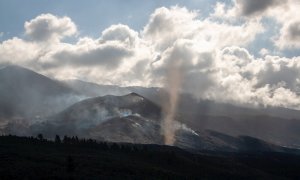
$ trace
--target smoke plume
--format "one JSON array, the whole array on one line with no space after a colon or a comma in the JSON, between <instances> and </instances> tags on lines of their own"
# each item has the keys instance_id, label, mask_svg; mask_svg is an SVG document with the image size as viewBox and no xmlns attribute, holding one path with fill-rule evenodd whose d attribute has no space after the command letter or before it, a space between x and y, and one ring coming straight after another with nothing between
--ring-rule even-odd
<instances>
[{"instance_id":1,"label":"smoke plume","mask_svg":"<svg viewBox=\"0 0 300 180\"><path fill-rule=\"evenodd\" d=\"M178 59L177 60L170 63L169 64L167 71L167 73L165 87L168 93L169 97L163 105L164 119L163 117L162 125L162 129L164 137L164 143L167 145L173 145L175 140L175 132L176 130L174 124L175 117L177 109L178 97L178 96L182 82L182 73L180 69L181 65L181 61L182 60Z\"/></svg>"}]
</instances>

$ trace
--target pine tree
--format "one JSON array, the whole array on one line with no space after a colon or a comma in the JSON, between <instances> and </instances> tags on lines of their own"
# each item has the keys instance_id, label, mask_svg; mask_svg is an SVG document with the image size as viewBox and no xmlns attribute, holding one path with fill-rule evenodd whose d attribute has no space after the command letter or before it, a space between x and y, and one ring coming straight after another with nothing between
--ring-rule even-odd
<instances>
[{"instance_id":1,"label":"pine tree","mask_svg":"<svg viewBox=\"0 0 300 180\"><path fill-rule=\"evenodd\" d=\"M40 141L44 140L43 135L41 133L37 135L37 137Z\"/></svg>"},{"instance_id":2,"label":"pine tree","mask_svg":"<svg viewBox=\"0 0 300 180\"><path fill-rule=\"evenodd\" d=\"M61 142L60 136L58 135L56 135L55 138L55 143L60 144Z\"/></svg>"}]
</instances>

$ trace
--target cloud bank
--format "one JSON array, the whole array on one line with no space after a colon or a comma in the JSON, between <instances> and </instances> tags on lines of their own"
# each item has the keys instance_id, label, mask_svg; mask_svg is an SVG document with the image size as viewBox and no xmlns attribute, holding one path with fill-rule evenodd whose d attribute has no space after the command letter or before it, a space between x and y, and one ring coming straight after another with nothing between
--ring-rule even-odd
<instances>
[{"instance_id":1,"label":"cloud bank","mask_svg":"<svg viewBox=\"0 0 300 180\"><path fill-rule=\"evenodd\" d=\"M57 17L51 14L42 14L40 15L34 19L30 20L29 22L25 22L24 29L25 27L25 34L34 41L58 41L65 37L73 35L77 32L77 30L76 26L69 17Z\"/></svg>"},{"instance_id":2,"label":"cloud bank","mask_svg":"<svg viewBox=\"0 0 300 180\"><path fill-rule=\"evenodd\" d=\"M176 6L168 8L162 7L155 10L149 18L143 29L138 32L123 24L115 24L102 31L97 38L86 37L80 34L77 25L68 17L60 17L50 14L44 14L24 23L24 38L16 37L3 41L0 45L0 64L17 64L56 78L63 79L76 78L104 84L155 86L163 86L168 74L170 65L180 62L181 86L180 91L191 93L200 99L209 99L224 102L254 106L279 106L300 109L300 80L299 76L300 68L300 56L289 58L272 54L268 46L260 50L260 58L250 53L248 48L257 38L261 34L271 28L262 23L264 19L272 19L280 27L276 34L269 37L277 51L300 48L300 18L295 14L300 5L294 0L283 1L271 0L252 1L240 0L233 0L231 4L217 3L212 13L208 17L201 16L199 12ZM74 43L65 42L64 38L72 36L78 40Z\"/></svg>"}]
</instances>

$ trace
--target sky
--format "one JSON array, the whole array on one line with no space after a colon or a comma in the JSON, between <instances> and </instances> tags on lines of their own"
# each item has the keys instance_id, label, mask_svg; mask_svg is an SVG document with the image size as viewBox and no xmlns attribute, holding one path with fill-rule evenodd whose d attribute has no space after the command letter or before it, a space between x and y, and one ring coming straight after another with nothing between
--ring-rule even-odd
<instances>
[{"instance_id":1,"label":"sky","mask_svg":"<svg viewBox=\"0 0 300 180\"><path fill-rule=\"evenodd\" d=\"M300 6L300 0L228 0L224 1L212 0L153 0L149 1L127 0L113 0L109 1L99 0L80 1L76 0L62 0L58 1L34 0L21 1L13 0L1 0L0 5L0 62L1 66L12 64L20 65L51 77L59 79L78 79L103 84L114 84L124 86L134 85L147 86L164 86L172 73L174 65L179 66L175 68L180 74L180 90L192 94L200 99L208 99L237 104L256 106L281 106L300 110L300 17L298 13Z\"/></svg>"},{"instance_id":2,"label":"sky","mask_svg":"<svg viewBox=\"0 0 300 180\"><path fill-rule=\"evenodd\" d=\"M43 13L50 13L59 16L69 16L80 28L80 32L86 36L98 37L102 30L113 24L123 23L129 26L133 29L139 31L147 22L150 15L155 9L163 6L168 7L176 5L188 7L188 8L198 10L204 5L209 8L203 8L202 12L208 13L213 7L212 1L198 0L185 1L183 0L153 0L149 1L127 0L114 0L110 1L100 0L90 0L87 2L76 0L51 1L43 0L39 1L33 0L19 1L21 0L4 0L0 2L0 19L2 32L5 32L5 36L1 39L9 38L17 35L19 36L23 34L23 30L24 22L34 18Z\"/></svg>"}]
</instances>

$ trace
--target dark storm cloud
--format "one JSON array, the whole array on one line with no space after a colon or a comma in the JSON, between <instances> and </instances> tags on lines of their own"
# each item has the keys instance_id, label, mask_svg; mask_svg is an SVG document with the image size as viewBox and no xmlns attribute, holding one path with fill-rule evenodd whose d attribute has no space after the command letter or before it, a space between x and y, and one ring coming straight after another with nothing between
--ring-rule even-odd
<instances>
[{"instance_id":1,"label":"dark storm cloud","mask_svg":"<svg viewBox=\"0 0 300 180\"><path fill-rule=\"evenodd\" d=\"M300 21L296 21L298 22L295 22L291 24L290 25L288 29L288 33L289 35L288 37L292 40L300 40Z\"/></svg>"},{"instance_id":2,"label":"dark storm cloud","mask_svg":"<svg viewBox=\"0 0 300 180\"><path fill-rule=\"evenodd\" d=\"M68 65L76 67L87 66L102 66L111 69L118 67L124 58L129 56L132 55L132 52L125 48L121 47L108 45L103 45L105 46L100 46L92 50L91 50L84 52L79 52L76 50L71 50L73 51L68 50L62 51L54 55L54 62L51 62L53 66Z\"/></svg>"},{"instance_id":3,"label":"dark storm cloud","mask_svg":"<svg viewBox=\"0 0 300 180\"><path fill-rule=\"evenodd\" d=\"M285 2L283 1L285 0L238 0L238 3L241 5L242 15L248 16L251 15L263 12L269 8L275 6L279 5Z\"/></svg>"},{"instance_id":4,"label":"dark storm cloud","mask_svg":"<svg viewBox=\"0 0 300 180\"><path fill-rule=\"evenodd\" d=\"M281 67L277 69L276 70L272 64L268 63L264 69L258 73L257 78L258 80L257 87L262 87L268 84L272 86L275 86L281 83L283 83L282 86L295 91L298 85L297 84L297 77L299 77L299 70L293 66L289 67L285 64L278 66Z\"/></svg>"}]
</instances>

